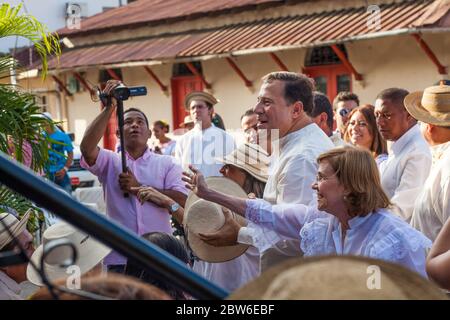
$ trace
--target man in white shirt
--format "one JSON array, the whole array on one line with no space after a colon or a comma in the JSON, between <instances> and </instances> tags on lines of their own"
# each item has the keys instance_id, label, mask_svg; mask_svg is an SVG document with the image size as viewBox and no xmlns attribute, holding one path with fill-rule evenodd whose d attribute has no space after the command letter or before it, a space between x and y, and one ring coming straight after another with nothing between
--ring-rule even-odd
<instances>
[{"instance_id":1,"label":"man in white shirt","mask_svg":"<svg viewBox=\"0 0 450 320\"><path fill-rule=\"evenodd\" d=\"M263 83L258 96L258 100L254 110L258 117L258 132L265 131L272 141L272 160L269 171L269 178L266 185L263 198L273 204L288 203L315 204L316 196L311 187L316 177L318 165L316 160L318 155L334 147L332 142L320 128L309 118L313 107L313 85L311 79L303 75L290 72L274 72L263 77ZM262 252L261 263L262 271L288 258L302 255L298 240L284 239L280 236L274 237L272 232L261 232L250 227L242 228L238 225L231 223L210 237L210 244L220 246L233 244L237 242L254 245Z\"/></svg>"},{"instance_id":2,"label":"man in white shirt","mask_svg":"<svg viewBox=\"0 0 450 320\"><path fill-rule=\"evenodd\" d=\"M431 154L428 146L421 134L417 122L406 110L404 104L404 99L408 94L407 90L395 88L391 88L382 91L377 97L375 104L375 115L378 128L384 139L393 142L389 151L388 159L380 164L381 183L386 193L390 198L394 206L393 212L394 212L408 222L410 221L414 207L414 201L419 194L429 174L431 163Z\"/></svg>"},{"instance_id":3,"label":"man in white shirt","mask_svg":"<svg viewBox=\"0 0 450 320\"><path fill-rule=\"evenodd\" d=\"M232 152L236 147L233 137L223 130L214 126L212 122L212 116L214 112L214 105L218 103L217 99L209 93L196 91L186 96L185 105L189 112L195 124L194 128L182 136L177 142L175 150L175 157L180 163L185 171L189 170L189 165L193 165L203 173L205 177L214 176L221 176L219 171L223 164L216 160L216 158L222 158Z\"/></svg>"},{"instance_id":4,"label":"man in white shirt","mask_svg":"<svg viewBox=\"0 0 450 320\"><path fill-rule=\"evenodd\" d=\"M434 242L441 229L450 216L450 98L450 86L442 85L427 88L424 92L418 92L412 93L405 98L405 105L408 111L413 117L421 122L421 131L423 136L431 147L432 155L432 168L430 173L420 194L416 200L411 222L412 226L425 234L428 238Z\"/></svg>"},{"instance_id":5,"label":"man in white shirt","mask_svg":"<svg viewBox=\"0 0 450 320\"><path fill-rule=\"evenodd\" d=\"M348 116L353 109L359 106L360 102L358 96L354 93L346 91L340 91L333 101L333 105L334 119L336 127L336 133L340 134L342 138L348 121Z\"/></svg>"},{"instance_id":6,"label":"man in white shirt","mask_svg":"<svg viewBox=\"0 0 450 320\"><path fill-rule=\"evenodd\" d=\"M333 144L337 147L346 145L339 132L333 133L333 109L331 103L326 95L320 92L313 92L314 100L314 104L313 109L311 112L311 118L324 132L331 140Z\"/></svg>"}]
</instances>

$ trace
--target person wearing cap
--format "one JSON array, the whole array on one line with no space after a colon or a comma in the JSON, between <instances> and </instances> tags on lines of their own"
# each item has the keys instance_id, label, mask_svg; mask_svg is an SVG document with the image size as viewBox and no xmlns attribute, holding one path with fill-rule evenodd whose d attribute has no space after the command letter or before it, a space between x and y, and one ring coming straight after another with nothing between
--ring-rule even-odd
<instances>
[{"instance_id":1,"label":"person wearing cap","mask_svg":"<svg viewBox=\"0 0 450 320\"><path fill-rule=\"evenodd\" d=\"M191 166L192 173L184 173L188 188L194 192L198 197L221 205L255 223L275 231L288 238L296 238L300 240L300 247L306 256L337 255L357 255L390 261L404 266L425 277L426 250L431 247L431 241L399 217L393 214L390 209L391 203L381 186L378 168L374 159L368 150L351 146L335 148L320 155L317 160L319 166L316 181L311 188L317 192L317 202L313 205L308 206L301 204L280 204L274 205L262 199L244 199L211 189L200 172Z\"/></svg>"},{"instance_id":2,"label":"person wearing cap","mask_svg":"<svg viewBox=\"0 0 450 320\"><path fill-rule=\"evenodd\" d=\"M42 239L42 243L34 252L31 257L31 260L39 269L43 261L44 270L39 270L44 273L50 283L60 279L66 279L73 275L75 269L70 268L74 265L77 269L75 272L81 276L89 272L93 275L102 273L102 260L110 253L111 249L96 241L91 236L84 233L65 222L61 221L47 228L43 234ZM73 245L76 251L76 260L68 267L64 267L62 263L73 260L73 249L66 245L57 246L44 257L44 249L53 243L63 239L67 240ZM44 286L41 274L29 263L26 270L26 276L29 281L37 286Z\"/></svg>"},{"instance_id":3,"label":"person wearing cap","mask_svg":"<svg viewBox=\"0 0 450 320\"><path fill-rule=\"evenodd\" d=\"M222 165L214 159L222 157L228 154L234 150L236 146L233 137L223 130L216 127L212 122L212 117L214 113L214 106L219 102L214 96L206 92L198 91L194 91L187 95L185 99L185 107L190 113L191 117L195 124L195 128L182 136L177 142L175 150L175 157L186 171L190 164L194 164L203 170L206 176L220 176L219 171Z\"/></svg>"},{"instance_id":4,"label":"person wearing cap","mask_svg":"<svg viewBox=\"0 0 450 320\"><path fill-rule=\"evenodd\" d=\"M427 88L422 92L414 92L405 97L405 106L410 115L420 122L421 133L430 146L432 154L432 164L430 173L425 183L420 186L421 191L415 201L413 215L412 213L411 225L423 233L429 238L434 241L445 223L450 216L450 86L441 85Z\"/></svg>"},{"instance_id":5,"label":"person wearing cap","mask_svg":"<svg viewBox=\"0 0 450 320\"><path fill-rule=\"evenodd\" d=\"M70 137L57 126L53 124L48 124L45 129L48 136L51 140L56 141L51 143L51 148L49 151L49 163L46 169L50 179L68 193L71 194L72 188L70 179L68 175L68 171L73 161L73 146ZM49 120L53 121L49 113L43 113L42 115Z\"/></svg>"},{"instance_id":6,"label":"person wearing cap","mask_svg":"<svg viewBox=\"0 0 450 320\"><path fill-rule=\"evenodd\" d=\"M422 136L417 122L407 111L404 104L404 99L410 93L406 90L397 88L390 88L384 90L378 94L375 103L375 115L377 126L383 138L392 144L388 151L388 159L380 163L381 182L384 190L389 197L391 201L395 206L393 212L403 218L405 221L410 222L414 207L414 200L419 194L429 174L431 163L431 154L428 146L425 140Z\"/></svg>"},{"instance_id":7,"label":"person wearing cap","mask_svg":"<svg viewBox=\"0 0 450 320\"><path fill-rule=\"evenodd\" d=\"M180 127L187 130L186 131L186 132L192 130L194 128L195 124L190 115L186 115L184 119L183 123L180 124Z\"/></svg>"},{"instance_id":8,"label":"person wearing cap","mask_svg":"<svg viewBox=\"0 0 450 320\"><path fill-rule=\"evenodd\" d=\"M126 173L122 172L121 155L115 152L97 147L107 128L109 120L113 115L117 107L114 102L110 105L105 107L87 129L80 145L82 156L80 164L99 178L102 185L105 198L107 216L139 235L155 231L172 233L170 219L165 210L151 203L140 204L132 187L147 185L154 187L183 205L186 199L187 191L181 178L182 170L181 166L176 163L174 157L156 154L150 151L148 145L148 140L151 136L148 119L142 111L136 108L130 108L124 111L124 126L123 130L125 143L124 148L128 169ZM126 258L116 252L113 252L104 259L109 271L123 272L126 264ZM109 94L121 82L109 80L103 93ZM128 197L124 197L124 193L128 193Z\"/></svg>"},{"instance_id":9,"label":"person wearing cap","mask_svg":"<svg viewBox=\"0 0 450 320\"><path fill-rule=\"evenodd\" d=\"M26 227L31 211L30 209L19 221L16 217L9 213L0 213L0 254L19 250L19 245L25 250L25 254L30 258L34 251L33 240L33 236L27 231ZM20 284L27 280L26 273L26 269L27 263L17 265L13 265L4 267L0 266L0 300L22 300L21 291L22 289ZM5 226L7 227L14 237L13 239Z\"/></svg>"}]
</instances>

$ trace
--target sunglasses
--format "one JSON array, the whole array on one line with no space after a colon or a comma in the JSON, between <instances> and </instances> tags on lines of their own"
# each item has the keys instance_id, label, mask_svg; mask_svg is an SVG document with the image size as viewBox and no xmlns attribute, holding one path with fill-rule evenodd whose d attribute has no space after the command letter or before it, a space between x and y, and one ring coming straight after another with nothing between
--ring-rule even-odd
<instances>
[{"instance_id":1,"label":"sunglasses","mask_svg":"<svg viewBox=\"0 0 450 320\"><path fill-rule=\"evenodd\" d=\"M339 111L339 115L342 117L344 117L348 115L351 111L352 110L344 109L346 108L342 109Z\"/></svg>"}]
</instances>

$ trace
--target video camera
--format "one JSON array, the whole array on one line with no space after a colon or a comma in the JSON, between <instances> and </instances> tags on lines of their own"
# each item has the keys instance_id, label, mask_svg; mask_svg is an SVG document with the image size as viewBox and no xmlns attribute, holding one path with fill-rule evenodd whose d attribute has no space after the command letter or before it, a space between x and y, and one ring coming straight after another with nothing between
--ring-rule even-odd
<instances>
[{"instance_id":1,"label":"video camera","mask_svg":"<svg viewBox=\"0 0 450 320\"><path fill-rule=\"evenodd\" d=\"M121 84L112 91L110 95L104 93L97 87L95 87L91 95L91 99L95 102L98 102L100 99L106 105L109 100L113 97L117 100L121 101L128 100L129 97L138 96L143 96L147 95L147 90L145 86L128 87L122 84Z\"/></svg>"}]
</instances>

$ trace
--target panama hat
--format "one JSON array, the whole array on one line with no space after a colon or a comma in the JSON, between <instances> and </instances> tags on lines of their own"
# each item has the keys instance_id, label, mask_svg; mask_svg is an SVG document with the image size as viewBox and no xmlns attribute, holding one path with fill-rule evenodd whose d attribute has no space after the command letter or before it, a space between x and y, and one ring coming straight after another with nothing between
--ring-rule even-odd
<instances>
[{"instance_id":1,"label":"panama hat","mask_svg":"<svg viewBox=\"0 0 450 320\"><path fill-rule=\"evenodd\" d=\"M0 220L4 223L0 223L0 250L4 248L8 244L12 241L11 233L15 237L19 236L26 228L27 223L32 210L30 208L25 214L20 221L13 215L9 213L3 212L5 213L0 213ZM5 225L6 225L10 232L6 231Z\"/></svg>"},{"instance_id":2,"label":"panama hat","mask_svg":"<svg viewBox=\"0 0 450 320\"><path fill-rule=\"evenodd\" d=\"M189 124L193 124L194 122L191 117L190 115L186 115L184 119L183 123L179 124L181 125L179 126L183 128Z\"/></svg>"},{"instance_id":3,"label":"panama hat","mask_svg":"<svg viewBox=\"0 0 450 320\"><path fill-rule=\"evenodd\" d=\"M247 172L255 178L263 182L267 182L269 176L268 171L270 160L269 156L266 151L256 144L245 143L241 145L231 153L222 158L217 158L218 161L227 164L235 166Z\"/></svg>"},{"instance_id":4,"label":"panama hat","mask_svg":"<svg viewBox=\"0 0 450 320\"><path fill-rule=\"evenodd\" d=\"M185 109L189 109L191 101L194 100L199 100L204 101L209 103L213 106L219 102L219 100L209 93L202 91L194 91L190 93L185 97Z\"/></svg>"},{"instance_id":5,"label":"panama hat","mask_svg":"<svg viewBox=\"0 0 450 320\"><path fill-rule=\"evenodd\" d=\"M444 293L432 283L418 274L400 265L381 260L357 256L322 256L318 257L294 258L272 267L255 279L231 294L227 299L270 299L279 300L283 299L294 300L384 300L391 299L402 300L431 299L444 300L448 299Z\"/></svg>"},{"instance_id":6,"label":"panama hat","mask_svg":"<svg viewBox=\"0 0 450 320\"><path fill-rule=\"evenodd\" d=\"M225 219L221 206L214 203L199 198L195 193L191 192L186 200L183 223L184 227L187 232L187 239L190 247L197 257L208 262L223 262L231 260L241 255L248 249L248 245L238 244L230 246L217 247L209 245L198 237L198 233L212 233L217 231L224 225ZM228 178L220 177L210 177L205 180L209 188L216 191L228 194L228 195L243 198L247 198L245 191L236 183ZM242 226L246 226L246 219L237 214L231 212L232 218Z\"/></svg>"},{"instance_id":7,"label":"panama hat","mask_svg":"<svg viewBox=\"0 0 450 320\"><path fill-rule=\"evenodd\" d=\"M423 122L439 126L450 126L450 86L444 85L428 87L422 93L422 91L411 93L405 97L404 102L406 108L413 118Z\"/></svg>"},{"instance_id":8,"label":"panama hat","mask_svg":"<svg viewBox=\"0 0 450 320\"><path fill-rule=\"evenodd\" d=\"M81 275L91 270L102 261L111 250L111 249L101 244L88 235L82 232L70 225L62 221L53 225L46 229L43 235L43 243L36 249L31 258L33 262L37 267L41 267L41 259L43 255L43 250L52 240L65 239L69 240L75 247L77 251L77 259L73 264L79 267ZM62 278L67 278L70 274L66 273L68 267L62 266L63 262L72 258L72 249L67 246L61 246L56 248L48 254L44 262L45 273L50 282ZM29 263L27 269L27 279L35 285L42 286L43 284L41 277Z\"/></svg>"}]
</instances>

